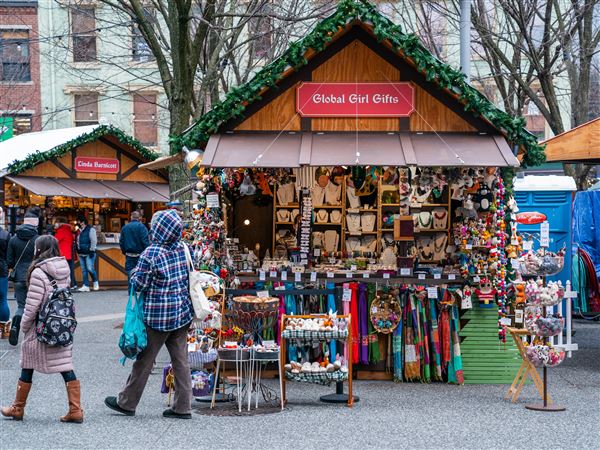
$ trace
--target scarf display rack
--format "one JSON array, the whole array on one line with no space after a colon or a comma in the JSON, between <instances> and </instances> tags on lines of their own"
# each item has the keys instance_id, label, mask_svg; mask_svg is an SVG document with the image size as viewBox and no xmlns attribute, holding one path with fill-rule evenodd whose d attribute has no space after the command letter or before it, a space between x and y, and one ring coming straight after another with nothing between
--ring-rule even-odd
<instances>
[{"instance_id":1,"label":"scarf display rack","mask_svg":"<svg viewBox=\"0 0 600 450\"><path fill-rule=\"evenodd\" d=\"M277 330L281 331L283 316L313 316L337 311L338 317L347 316L352 317L351 333L352 354L348 349L348 345L342 346L331 341L308 351L292 339L284 342L275 330L265 330L263 338L278 340L282 350L282 367L291 361L317 360L322 362L327 352L331 359L338 357L351 362L348 366L350 371L353 365L357 379L381 379L382 375L388 379L396 381L440 381L458 384L464 383L459 337L459 311L461 296L460 282L452 284L433 284L442 281L430 279L425 283L394 283L393 280L336 282L329 280L320 280L312 285L308 283L249 281L249 276L241 280L244 289L228 289L228 296L256 295L260 290L280 299L280 318ZM370 315L371 305L378 294L392 295L400 304L402 316L396 329L389 334L378 333ZM348 397L337 384L336 393L328 397L348 402Z\"/></svg>"}]
</instances>

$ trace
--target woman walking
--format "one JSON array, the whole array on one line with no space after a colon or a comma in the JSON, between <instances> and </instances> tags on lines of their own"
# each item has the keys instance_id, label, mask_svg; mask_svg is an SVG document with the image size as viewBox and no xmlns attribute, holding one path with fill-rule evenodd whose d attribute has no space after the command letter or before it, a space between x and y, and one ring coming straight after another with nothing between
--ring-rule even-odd
<instances>
[{"instance_id":1,"label":"woman walking","mask_svg":"<svg viewBox=\"0 0 600 450\"><path fill-rule=\"evenodd\" d=\"M80 405L80 383L77 379L73 370L72 353L72 345L66 346L50 346L38 341L35 328L38 314L44 302L47 301L53 290L50 280L54 279L58 288L68 288L70 284L70 273L69 266L65 258L60 256L58 242L52 235L45 235L36 239L34 247L34 259L27 273L28 288L24 312L21 322L24 337L21 347L21 357L20 362L22 370L18 382L15 400L11 406L3 407L0 411L3 416L11 417L15 420L23 420L24 410L32 384L33 371L44 373L61 373L66 386L69 408L69 412L59 421L83 423L83 411Z\"/></svg>"},{"instance_id":2,"label":"woman walking","mask_svg":"<svg viewBox=\"0 0 600 450\"><path fill-rule=\"evenodd\" d=\"M191 400L192 394L189 362L187 355L187 332L194 316L188 288L189 275L184 244L181 240L183 227L182 220L175 210L158 211L153 217L151 227L152 243L141 254L138 263L131 273L131 284L136 291L144 293L143 310L148 342L146 348L138 355L124 389L116 396L106 397L105 404L113 410L125 415L133 416L144 390L157 355L163 345L167 347L170 356L175 378L175 391L173 407L164 411L163 416L168 418L191 419Z\"/></svg>"}]
</instances>

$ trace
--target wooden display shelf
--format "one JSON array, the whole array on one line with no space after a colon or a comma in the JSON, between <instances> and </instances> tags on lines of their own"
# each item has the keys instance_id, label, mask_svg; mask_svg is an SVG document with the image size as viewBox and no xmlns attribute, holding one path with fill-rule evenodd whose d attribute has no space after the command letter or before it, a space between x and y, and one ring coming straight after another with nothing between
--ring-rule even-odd
<instances>
[{"instance_id":1,"label":"wooden display shelf","mask_svg":"<svg viewBox=\"0 0 600 450\"><path fill-rule=\"evenodd\" d=\"M343 206L341 205L336 205L338 206L332 205L327 205L317 206L313 205L313 209L315 210L322 209L343 209Z\"/></svg>"},{"instance_id":2,"label":"wooden display shelf","mask_svg":"<svg viewBox=\"0 0 600 450\"><path fill-rule=\"evenodd\" d=\"M345 230L345 233L349 235L353 235L357 236L362 235L376 235L379 233L376 231L361 231L357 232Z\"/></svg>"},{"instance_id":3,"label":"wooden display shelf","mask_svg":"<svg viewBox=\"0 0 600 450\"><path fill-rule=\"evenodd\" d=\"M361 208L355 209L351 208L347 208L346 211L346 213L352 214L356 214L366 212L376 212L379 211L375 208Z\"/></svg>"},{"instance_id":4,"label":"wooden display shelf","mask_svg":"<svg viewBox=\"0 0 600 450\"><path fill-rule=\"evenodd\" d=\"M382 207L400 207L400 204L399 203L389 204L387 203L385 203L380 206Z\"/></svg>"},{"instance_id":5,"label":"wooden display shelf","mask_svg":"<svg viewBox=\"0 0 600 450\"><path fill-rule=\"evenodd\" d=\"M292 225L295 223L293 222L278 222L280 221L276 222L275 221L276 225Z\"/></svg>"},{"instance_id":6,"label":"wooden display shelf","mask_svg":"<svg viewBox=\"0 0 600 450\"><path fill-rule=\"evenodd\" d=\"M344 225L340 222L315 222L311 225L316 226L341 226Z\"/></svg>"},{"instance_id":7,"label":"wooden display shelf","mask_svg":"<svg viewBox=\"0 0 600 450\"><path fill-rule=\"evenodd\" d=\"M415 234L420 233L448 233L450 230L448 228L440 229L426 229L422 230L417 228L415 228L414 232Z\"/></svg>"},{"instance_id":8,"label":"wooden display shelf","mask_svg":"<svg viewBox=\"0 0 600 450\"><path fill-rule=\"evenodd\" d=\"M425 203L423 204L418 205L420 206L415 206L411 205L410 208L414 209L418 209L426 207L438 207L442 208L442 207L446 208L448 207L448 203Z\"/></svg>"}]
</instances>

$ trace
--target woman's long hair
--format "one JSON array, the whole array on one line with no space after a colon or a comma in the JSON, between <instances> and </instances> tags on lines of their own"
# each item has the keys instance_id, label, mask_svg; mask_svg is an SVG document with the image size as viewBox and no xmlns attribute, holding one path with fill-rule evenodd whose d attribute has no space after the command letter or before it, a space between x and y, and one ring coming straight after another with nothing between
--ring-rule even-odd
<instances>
[{"instance_id":1,"label":"woman's long hair","mask_svg":"<svg viewBox=\"0 0 600 450\"><path fill-rule=\"evenodd\" d=\"M57 239L51 235L41 235L35 241L34 258L28 270L27 280L29 284L31 274L38 264L49 258L60 257L60 251Z\"/></svg>"}]
</instances>

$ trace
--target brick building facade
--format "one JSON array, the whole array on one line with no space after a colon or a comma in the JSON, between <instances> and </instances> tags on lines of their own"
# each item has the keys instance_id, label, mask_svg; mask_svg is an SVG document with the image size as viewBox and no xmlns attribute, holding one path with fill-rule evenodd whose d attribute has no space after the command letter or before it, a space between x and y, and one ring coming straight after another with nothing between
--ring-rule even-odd
<instances>
[{"instance_id":1,"label":"brick building facade","mask_svg":"<svg viewBox=\"0 0 600 450\"><path fill-rule=\"evenodd\" d=\"M29 0L0 0L0 120L3 125L8 127L12 124L13 133L18 134L30 131L40 131L42 126L40 83L40 68L38 22L38 2Z\"/></svg>"}]
</instances>

